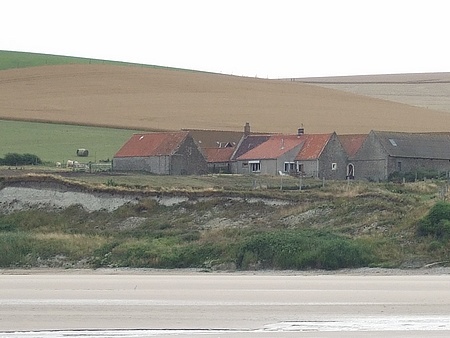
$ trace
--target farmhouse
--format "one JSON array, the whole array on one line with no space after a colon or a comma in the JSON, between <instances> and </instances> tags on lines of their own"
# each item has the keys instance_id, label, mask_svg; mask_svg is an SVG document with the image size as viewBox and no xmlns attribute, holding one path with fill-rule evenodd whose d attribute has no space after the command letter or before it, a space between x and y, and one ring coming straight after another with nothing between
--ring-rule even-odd
<instances>
[{"instance_id":1,"label":"farmhouse","mask_svg":"<svg viewBox=\"0 0 450 338\"><path fill-rule=\"evenodd\" d=\"M316 178L337 179L344 179L346 174L346 166L347 156L336 134L337 133L325 134L315 134L305 135L302 131L295 135L252 135L244 140L239 146L235 154L235 161L234 172L242 174L247 173L270 174L270 175L283 174L299 175Z\"/></svg>"},{"instance_id":2,"label":"farmhouse","mask_svg":"<svg viewBox=\"0 0 450 338\"><path fill-rule=\"evenodd\" d=\"M331 180L344 179L346 175L347 157L345 150L335 132L330 134L316 134L304 135L305 140L300 151L295 159L296 168L299 173L304 176Z\"/></svg>"},{"instance_id":3,"label":"farmhouse","mask_svg":"<svg viewBox=\"0 0 450 338\"><path fill-rule=\"evenodd\" d=\"M242 143L238 149L244 148L244 153L236 158L236 173L240 174L253 173L275 175L281 172L288 173L296 171L294 163L294 160L300 149L304 141L304 137L300 135L271 135L273 136L248 138L247 141ZM261 144L251 147L257 143L247 142L253 139Z\"/></svg>"},{"instance_id":4,"label":"farmhouse","mask_svg":"<svg viewBox=\"0 0 450 338\"><path fill-rule=\"evenodd\" d=\"M164 175L186 175L203 174L207 172L207 165L205 157L193 139L186 130L178 132L151 133L139 134L134 134L122 147L114 156L112 168L115 171L142 171Z\"/></svg>"},{"instance_id":5,"label":"farmhouse","mask_svg":"<svg viewBox=\"0 0 450 338\"><path fill-rule=\"evenodd\" d=\"M450 171L450 133L412 133L377 131L371 131L359 149L354 155L349 157L349 164L354 165L354 175L355 179L364 179L377 181L388 179L391 174L396 173L405 173L423 170L446 172Z\"/></svg>"}]
</instances>

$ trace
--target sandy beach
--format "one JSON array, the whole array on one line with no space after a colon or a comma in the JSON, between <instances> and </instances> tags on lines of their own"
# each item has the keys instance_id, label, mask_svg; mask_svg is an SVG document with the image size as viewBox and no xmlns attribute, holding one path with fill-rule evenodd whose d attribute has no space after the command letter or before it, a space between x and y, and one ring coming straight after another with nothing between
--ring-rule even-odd
<instances>
[{"instance_id":1,"label":"sandy beach","mask_svg":"<svg viewBox=\"0 0 450 338\"><path fill-rule=\"evenodd\" d=\"M309 337L376 337L382 333L385 337L412 336L442 337L450 335L450 275L448 267L416 270L362 269L353 270L300 272L296 271L222 272L203 272L192 270L145 270L135 269L67 270L36 269L30 270L0 270L0 337L62 337L79 335L93 337L135 337L176 335L186 337L214 336L219 337L292 337L296 336Z\"/></svg>"}]
</instances>

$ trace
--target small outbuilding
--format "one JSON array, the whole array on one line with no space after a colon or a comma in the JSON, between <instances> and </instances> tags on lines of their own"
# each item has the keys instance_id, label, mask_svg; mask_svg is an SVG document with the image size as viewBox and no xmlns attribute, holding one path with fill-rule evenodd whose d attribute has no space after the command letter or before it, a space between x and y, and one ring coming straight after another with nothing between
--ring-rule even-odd
<instances>
[{"instance_id":1,"label":"small outbuilding","mask_svg":"<svg viewBox=\"0 0 450 338\"><path fill-rule=\"evenodd\" d=\"M208 167L210 173L224 173L228 174L231 173L231 157L235 151L235 147L224 147L220 148L207 148L203 149L207 159Z\"/></svg>"},{"instance_id":2,"label":"small outbuilding","mask_svg":"<svg viewBox=\"0 0 450 338\"><path fill-rule=\"evenodd\" d=\"M207 171L207 163L203 154L194 140L186 130L179 132L166 132L156 133L134 134L122 147L114 156L112 167L113 171L141 171L163 175L192 175L205 174Z\"/></svg>"}]
</instances>

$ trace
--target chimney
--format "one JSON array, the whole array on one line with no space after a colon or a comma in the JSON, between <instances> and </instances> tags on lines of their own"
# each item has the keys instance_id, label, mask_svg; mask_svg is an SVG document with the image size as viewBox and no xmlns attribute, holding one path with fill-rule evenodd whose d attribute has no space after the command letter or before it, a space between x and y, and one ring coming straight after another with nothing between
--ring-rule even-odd
<instances>
[{"instance_id":1,"label":"chimney","mask_svg":"<svg viewBox=\"0 0 450 338\"><path fill-rule=\"evenodd\" d=\"M246 136L250 135L251 131L250 128L250 124L247 122L244 127L244 135Z\"/></svg>"},{"instance_id":2,"label":"chimney","mask_svg":"<svg viewBox=\"0 0 450 338\"><path fill-rule=\"evenodd\" d=\"M302 127L303 128L298 128L297 135L299 135L299 136L304 134L304 128Z\"/></svg>"}]
</instances>

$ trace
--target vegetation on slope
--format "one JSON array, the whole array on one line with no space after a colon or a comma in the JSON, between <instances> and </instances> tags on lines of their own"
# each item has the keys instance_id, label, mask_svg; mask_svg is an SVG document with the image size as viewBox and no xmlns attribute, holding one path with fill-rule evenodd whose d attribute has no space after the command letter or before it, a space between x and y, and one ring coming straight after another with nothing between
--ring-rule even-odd
<instances>
[{"instance_id":1,"label":"vegetation on slope","mask_svg":"<svg viewBox=\"0 0 450 338\"><path fill-rule=\"evenodd\" d=\"M158 66L146 65L131 63L115 61L101 60L97 59L66 56L26 52L6 51L0 51L0 70L40 66L53 65L76 64L105 64L127 66L141 66L156 68L168 68Z\"/></svg>"},{"instance_id":2,"label":"vegetation on slope","mask_svg":"<svg viewBox=\"0 0 450 338\"><path fill-rule=\"evenodd\" d=\"M0 257L0 267L131 267L229 269L334 269L367 266L398 267L417 267L436 262L448 262L450 250L449 232L450 206L439 198L439 186L447 184L441 180L405 184L353 182L349 185L341 182L328 182L325 186L313 185L301 191L293 190L266 189L258 191L245 188L191 189L190 200L170 206L164 206L149 198L141 198L137 205L125 205L113 212L99 211L90 213L75 205L63 210L25 210L18 212L0 214L0 246L5 254ZM128 191L159 191L153 186L131 186ZM179 186L170 193L184 193L179 184L184 178L174 177ZM424 230L434 226L441 224L439 232ZM271 201L282 201L290 203L268 203ZM114 189L105 184L104 189ZM228 177L230 183L235 177Z\"/></svg>"}]
</instances>

